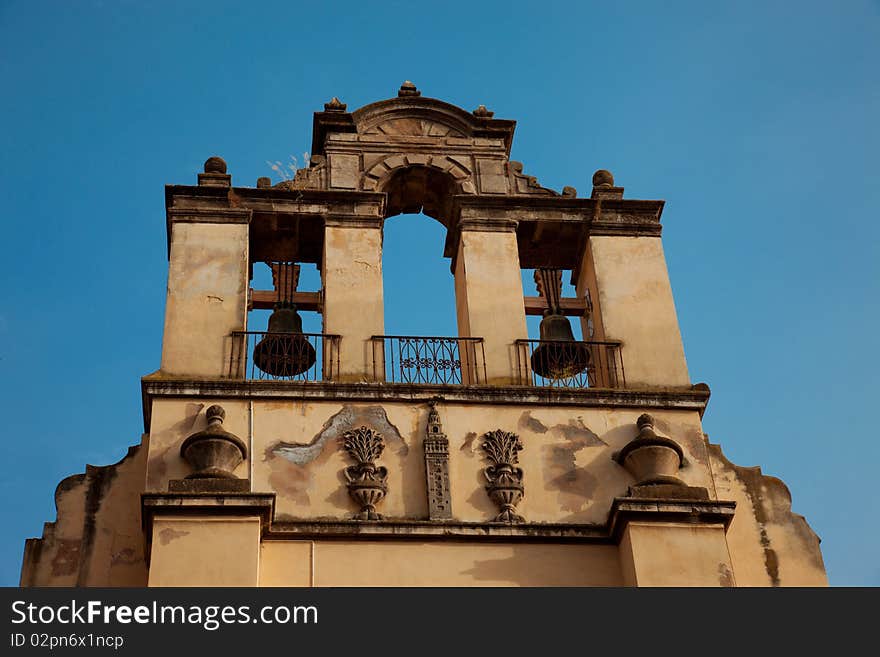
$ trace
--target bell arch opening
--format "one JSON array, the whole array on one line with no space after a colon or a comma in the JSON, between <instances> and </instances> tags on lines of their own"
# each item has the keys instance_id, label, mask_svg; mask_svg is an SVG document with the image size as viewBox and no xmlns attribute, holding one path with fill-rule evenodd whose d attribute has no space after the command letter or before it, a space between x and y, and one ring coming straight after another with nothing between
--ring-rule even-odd
<instances>
[{"instance_id":1,"label":"bell arch opening","mask_svg":"<svg viewBox=\"0 0 880 657\"><path fill-rule=\"evenodd\" d=\"M459 185L453 176L440 169L428 166L414 165L395 170L379 190L387 193L386 218L402 214L423 214L438 221L447 228L450 227L453 195L461 193Z\"/></svg>"},{"instance_id":2,"label":"bell arch opening","mask_svg":"<svg viewBox=\"0 0 880 657\"><path fill-rule=\"evenodd\" d=\"M385 330L390 335L427 336L457 336L455 287L447 259L442 256L446 230L435 221L429 220L426 213L417 214L406 212L384 221L382 259Z\"/></svg>"}]
</instances>

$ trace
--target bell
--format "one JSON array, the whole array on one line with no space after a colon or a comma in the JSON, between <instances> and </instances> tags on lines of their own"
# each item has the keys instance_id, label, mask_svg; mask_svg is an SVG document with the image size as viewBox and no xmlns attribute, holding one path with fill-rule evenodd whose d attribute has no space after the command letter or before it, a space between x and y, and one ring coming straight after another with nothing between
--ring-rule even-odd
<instances>
[{"instance_id":1,"label":"bell","mask_svg":"<svg viewBox=\"0 0 880 657\"><path fill-rule=\"evenodd\" d=\"M302 321L293 303L285 301L277 302L269 319L267 333L256 345L253 352L253 362L262 371L274 376L291 377L307 371L316 363L316 353L314 348L302 333Z\"/></svg>"},{"instance_id":2,"label":"bell","mask_svg":"<svg viewBox=\"0 0 880 657\"><path fill-rule=\"evenodd\" d=\"M540 337L541 343L533 352L530 359L533 371L542 377L550 379L562 379L571 377L585 370L589 364L590 354L588 345L581 342L575 341L572 329L568 319L560 314L548 314L543 317L540 324Z\"/></svg>"}]
</instances>

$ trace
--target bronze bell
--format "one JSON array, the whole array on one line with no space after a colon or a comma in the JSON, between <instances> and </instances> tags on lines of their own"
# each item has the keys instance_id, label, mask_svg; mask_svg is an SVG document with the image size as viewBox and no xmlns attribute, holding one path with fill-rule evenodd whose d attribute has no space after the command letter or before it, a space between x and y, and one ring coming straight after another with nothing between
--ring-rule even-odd
<instances>
[{"instance_id":1,"label":"bronze bell","mask_svg":"<svg viewBox=\"0 0 880 657\"><path fill-rule=\"evenodd\" d=\"M534 273L539 292L547 299L548 307L540 324L540 345L533 351L530 360L533 371L541 377L549 379L562 379L572 377L588 368L590 360L589 345L576 341L568 318L561 314L560 298L561 294L561 271L553 269L539 269Z\"/></svg>"},{"instance_id":2,"label":"bronze bell","mask_svg":"<svg viewBox=\"0 0 880 657\"><path fill-rule=\"evenodd\" d=\"M281 301L276 303L268 322L267 334L256 345L253 352L253 362L260 370L274 376L291 377L307 371L316 363L316 353L314 348L302 333L302 321L293 302Z\"/></svg>"}]
</instances>

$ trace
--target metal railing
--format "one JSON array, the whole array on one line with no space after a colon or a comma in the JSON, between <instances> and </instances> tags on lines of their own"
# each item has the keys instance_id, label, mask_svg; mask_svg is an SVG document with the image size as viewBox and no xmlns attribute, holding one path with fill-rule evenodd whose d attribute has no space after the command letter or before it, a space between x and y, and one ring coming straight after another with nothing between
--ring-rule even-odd
<instances>
[{"instance_id":1,"label":"metal railing","mask_svg":"<svg viewBox=\"0 0 880 657\"><path fill-rule=\"evenodd\" d=\"M340 366L339 335L310 333L280 333L236 331L232 333L230 365L230 377L252 380L321 381L334 381L338 376Z\"/></svg>"},{"instance_id":2,"label":"metal railing","mask_svg":"<svg viewBox=\"0 0 880 657\"><path fill-rule=\"evenodd\" d=\"M625 377L620 342L612 341L561 341L517 340L516 345L519 384L540 387L578 388L625 388Z\"/></svg>"},{"instance_id":3,"label":"metal railing","mask_svg":"<svg viewBox=\"0 0 880 657\"><path fill-rule=\"evenodd\" d=\"M373 350L373 380L395 383L471 385L486 383L486 371L485 356L482 338L466 337L406 336L372 336Z\"/></svg>"}]
</instances>

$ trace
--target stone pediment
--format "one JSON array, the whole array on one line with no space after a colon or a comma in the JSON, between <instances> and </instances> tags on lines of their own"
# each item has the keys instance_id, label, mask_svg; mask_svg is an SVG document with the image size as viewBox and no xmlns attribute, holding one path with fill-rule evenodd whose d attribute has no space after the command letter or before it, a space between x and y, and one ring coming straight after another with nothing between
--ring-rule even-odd
<instances>
[{"instance_id":1,"label":"stone pediment","mask_svg":"<svg viewBox=\"0 0 880 657\"><path fill-rule=\"evenodd\" d=\"M362 134L373 135L385 135L392 138L397 137L465 137L465 134L454 126L437 120L409 116L389 119L366 128Z\"/></svg>"}]
</instances>

